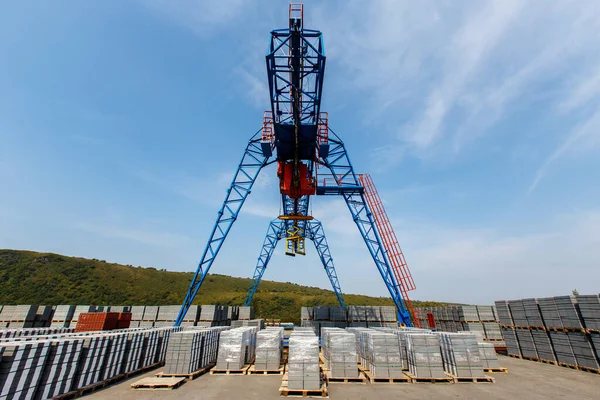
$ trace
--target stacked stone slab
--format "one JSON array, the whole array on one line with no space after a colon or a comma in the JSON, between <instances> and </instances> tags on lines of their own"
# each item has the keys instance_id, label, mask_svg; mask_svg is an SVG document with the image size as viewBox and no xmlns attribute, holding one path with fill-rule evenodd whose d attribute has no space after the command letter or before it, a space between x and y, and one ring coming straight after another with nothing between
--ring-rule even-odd
<instances>
[{"instance_id":1,"label":"stacked stone slab","mask_svg":"<svg viewBox=\"0 0 600 400\"><path fill-rule=\"evenodd\" d=\"M478 321L491 322L496 321L496 319L494 315L493 307L491 306L484 306L478 305L476 307L478 315Z\"/></svg>"},{"instance_id":2,"label":"stacked stone slab","mask_svg":"<svg viewBox=\"0 0 600 400\"><path fill-rule=\"evenodd\" d=\"M578 311L576 307L577 302L575 296L559 296L554 298L558 312L560 316L562 324L565 329L570 329L579 330L583 329L581 318Z\"/></svg>"},{"instance_id":3,"label":"stacked stone slab","mask_svg":"<svg viewBox=\"0 0 600 400\"><path fill-rule=\"evenodd\" d=\"M144 313L142 319L139 324L139 327L144 328L149 328L154 327L157 320L160 307L158 306L145 306Z\"/></svg>"},{"instance_id":4,"label":"stacked stone slab","mask_svg":"<svg viewBox=\"0 0 600 400\"><path fill-rule=\"evenodd\" d=\"M222 370L239 370L243 368L245 364L254 362L255 349L256 343L256 334L258 330L256 327L241 327L221 332L220 336L216 368Z\"/></svg>"},{"instance_id":5,"label":"stacked stone slab","mask_svg":"<svg viewBox=\"0 0 600 400\"><path fill-rule=\"evenodd\" d=\"M406 336L406 341L408 356L409 372L416 377L437 378L444 378L445 376L441 352L440 338L437 334L421 333L414 333Z\"/></svg>"},{"instance_id":6,"label":"stacked stone slab","mask_svg":"<svg viewBox=\"0 0 600 400\"><path fill-rule=\"evenodd\" d=\"M577 295L576 298L581 316L585 325L585 328L591 331L596 332L600 332L600 299L598 295Z\"/></svg>"},{"instance_id":7,"label":"stacked stone slab","mask_svg":"<svg viewBox=\"0 0 600 400\"><path fill-rule=\"evenodd\" d=\"M271 371L278 370L280 366L283 346L283 328L279 327L267 327L267 328L256 333L256 346L255 369L261 371Z\"/></svg>"},{"instance_id":8,"label":"stacked stone slab","mask_svg":"<svg viewBox=\"0 0 600 400\"><path fill-rule=\"evenodd\" d=\"M96 310L94 306L86 305L77 305L74 310L70 326L75 327L79 319L79 315L82 313L93 312L97 311Z\"/></svg>"},{"instance_id":9,"label":"stacked stone slab","mask_svg":"<svg viewBox=\"0 0 600 400\"><path fill-rule=\"evenodd\" d=\"M478 345L480 357L482 364L483 369L492 369L501 368L500 363L496 353L495 348L493 344L488 342L478 342Z\"/></svg>"},{"instance_id":10,"label":"stacked stone slab","mask_svg":"<svg viewBox=\"0 0 600 400\"><path fill-rule=\"evenodd\" d=\"M295 329L290 336L289 343L288 368L288 388L291 390L318 390L321 386L321 382L319 362L319 340L312 330Z\"/></svg>"},{"instance_id":11,"label":"stacked stone slab","mask_svg":"<svg viewBox=\"0 0 600 400\"><path fill-rule=\"evenodd\" d=\"M501 325L510 326L514 326L514 323L512 319L509 307L508 301L502 300L495 302L495 306L498 319Z\"/></svg>"},{"instance_id":12,"label":"stacked stone slab","mask_svg":"<svg viewBox=\"0 0 600 400\"><path fill-rule=\"evenodd\" d=\"M73 315L75 311L75 305L58 305L54 311L51 322L50 327L61 328L68 328L73 318Z\"/></svg>"},{"instance_id":13,"label":"stacked stone slab","mask_svg":"<svg viewBox=\"0 0 600 400\"><path fill-rule=\"evenodd\" d=\"M509 302L509 307L514 324L515 327L527 327L528 325L527 317L525 311L524 305L522 300L513 300Z\"/></svg>"},{"instance_id":14,"label":"stacked stone slab","mask_svg":"<svg viewBox=\"0 0 600 400\"><path fill-rule=\"evenodd\" d=\"M38 306L26 305L19 305L13 306L9 305L5 305L0 313L0 323L3 327L18 328L29 328L34 327L34 323Z\"/></svg>"},{"instance_id":15,"label":"stacked stone slab","mask_svg":"<svg viewBox=\"0 0 600 400\"><path fill-rule=\"evenodd\" d=\"M250 320L254 319L254 308L250 306L243 306L238 308L238 314L237 319L242 320ZM236 318L232 318L230 319L234 319Z\"/></svg>"},{"instance_id":16,"label":"stacked stone slab","mask_svg":"<svg viewBox=\"0 0 600 400\"><path fill-rule=\"evenodd\" d=\"M479 351L477 339L475 335L466 333L439 333L442 352L442 357L445 371L457 377L484 377L483 365Z\"/></svg>"},{"instance_id":17,"label":"stacked stone slab","mask_svg":"<svg viewBox=\"0 0 600 400\"><path fill-rule=\"evenodd\" d=\"M265 328L265 323L264 319L252 319L250 320L241 320L231 321L231 327L233 328L246 327L254 327L258 329L259 330L261 330Z\"/></svg>"},{"instance_id":18,"label":"stacked stone slab","mask_svg":"<svg viewBox=\"0 0 600 400\"><path fill-rule=\"evenodd\" d=\"M357 355L356 354L355 335L340 329L339 331L334 331L327 335L328 360L328 367L331 377L358 377L358 370L356 360Z\"/></svg>"},{"instance_id":19,"label":"stacked stone slab","mask_svg":"<svg viewBox=\"0 0 600 400\"><path fill-rule=\"evenodd\" d=\"M69 392L73 385L73 381L80 356L83 343L83 339L60 339L55 341L49 341L50 346L47 360L43 368L38 386L34 399L48 399Z\"/></svg>"},{"instance_id":20,"label":"stacked stone slab","mask_svg":"<svg viewBox=\"0 0 600 400\"><path fill-rule=\"evenodd\" d=\"M329 307L329 319L334 322L341 322L345 323L347 321L347 317L346 308L339 306L331 306L333 307Z\"/></svg>"},{"instance_id":21,"label":"stacked stone slab","mask_svg":"<svg viewBox=\"0 0 600 400\"><path fill-rule=\"evenodd\" d=\"M363 336L364 348L363 353L366 355L367 367L375 377L394 378L399 378L403 376L402 370L403 370L401 349L398 336L392 333L387 333L379 331L369 331L361 334Z\"/></svg>"},{"instance_id":22,"label":"stacked stone slab","mask_svg":"<svg viewBox=\"0 0 600 400\"><path fill-rule=\"evenodd\" d=\"M212 366L216 361L220 330L223 328L206 328L202 329L186 330L171 334L167 348L165 360L165 374L191 374L199 370Z\"/></svg>"},{"instance_id":23,"label":"stacked stone slab","mask_svg":"<svg viewBox=\"0 0 600 400\"><path fill-rule=\"evenodd\" d=\"M171 305L169 306L160 306L157 314L157 318L154 327L164 327L173 326L179 314L182 305ZM181 323L180 326L186 327L195 325L198 319L200 308L198 305L191 305L188 310Z\"/></svg>"},{"instance_id":24,"label":"stacked stone slab","mask_svg":"<svg viewBox=\"0 0 600 400\"><path fill-rule=\"evenodd\" d=\"M572 347L566 332L560 331L549 331L549 335L552 343L554 352L556 356L557 362L571 365L576 365L576 359L574 355Z\"/></svg>"},{"instance_id":25,"label":"stacked stone slab","mask_svg":"<svg viewBox=\"0 0 600 400\"><path fill-rule=\"evenodd\" d=\"M543 360L552 361L552 362L556 361L554 350L549 336L547 331L535 329L530 331L531 333L535 349L537 354L537 358Z\"/></svg>"},{"instance_id":26,"label":"stacked stone slab","mask_svg":"<svg viewBox=\"0 0 600 400\"><path fill-rule=\"evenodd\" d=\"M506 345L507 349L507 353L514 356L521 357L521 351L518 340L516 335L515 328L511 327L502 327L501 329L502 335Z\"/></svg>"},{"instance_id":27,"label":"stacked stone slab","mask_svg":"<svg viewBox=\"0 0 600 400\"><path fill-rule=\"evenodd\" d=\"M527 321L526 326L531 327L544 327L544 323L539 308L537 299L534 298L522 299L523 307Z\"/></svg>"},{"instance_id":28,"label":"stacked stone slab","mask_svg":"<svg viewBox=\"0 0 600 400\"><path fill-rule=\"evenodd\" d=\"M541 298L537 299L540 312L546 328L564 329L558 309L555 301L553 297L548 298Z\"/></svg>"},{"instance_id":29,"label":"stacked stone slab","mask_svg":"<svg viewBox=\"0 0 600 400\"><path fill-rule=\"evenodd\" d=\"M580 331L568 331L567 336L576 361L576 365L597 370L600 368L598 360L590 335L584 333Z\"/></svg>"},{"instance_id":30,"label":"stacked stone slab","mask_svg":"<svg viewBox=\"0 0 600 400\"><path fill-rule=\"evenodd\" d=\"M142 322L145 309L145 306L132 306L131 309L132 317L130 326L133 328L136 327L140 327L140 323Z\"/></svg>"},{"instance_id":31,"label":"stacked stone slab","mask_svg":"<svg viewBox=\"0 0 600 400\"><path fill-rule=\"evenodd\" d=\"M415 313L420 322L422 328L431 328L441 332L451 332L468 331L482 333L486 339L497 341L502 341L500 328L493 306L449 306L447 307L432 307L416 308ZM433 317L433 324L430 324L430 317Z\"/></svg>"},{"instance_id":32,"label":"stacked stone slab","mask_svg":"<svg viewBox=\"0 0 600 400\"><path fill-rule=\"evenodd\" d=\"M0 343L0 351L1 355L0 364L0 398L5 399L33 399L42 375L41 373L47 360L50 348L50 342L46 341L12 342Z\"/></svg>"},{"instance_id":33,"label":"stacked stone slab","mask_svg":"<svg viewBox=\"0 0 600 400\"><path fill-rule=\"evenodd\" d=\"M503 339L502 334L500 329L500 325L496 322L484 322L482 323L485 334L485 338L493 340L501 340Z\"/></svg>"}]
</instances>

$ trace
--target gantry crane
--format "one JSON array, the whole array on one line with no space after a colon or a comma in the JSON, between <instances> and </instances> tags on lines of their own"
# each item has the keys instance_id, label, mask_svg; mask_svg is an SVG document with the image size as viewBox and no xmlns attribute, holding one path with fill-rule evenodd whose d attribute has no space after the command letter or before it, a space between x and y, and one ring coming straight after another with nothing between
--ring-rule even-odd
<instances>
[{"instance_id":1,"label":"gantry crane","mask_svg":"<svg viewBox=\"0 0 600 400\"><path fill-rule=\"evenodd\" d=\"M329 127L328 114L320 110L326 57L322 32L304 28L303 4L291 4L289 10L289 28L272 30L266 60L271 108L264 114L262 127L249 141L225 198L179 313L175 326L180 325L207 275L254 184L261 170L266 166L277 163L277 175L279 179L283 213L270 222L244 305L250 304L278 242L285 238L287 256L305 255L305 239L312 240L340 305L346 306L322 224L309 214L309 203L312 195L342 196L345 201L392 298L398 311L399 321L408 326L418 325L408 294L415 286L388 217L370 176L356 174L343 142Z\"/></svg>"}]
</instances>

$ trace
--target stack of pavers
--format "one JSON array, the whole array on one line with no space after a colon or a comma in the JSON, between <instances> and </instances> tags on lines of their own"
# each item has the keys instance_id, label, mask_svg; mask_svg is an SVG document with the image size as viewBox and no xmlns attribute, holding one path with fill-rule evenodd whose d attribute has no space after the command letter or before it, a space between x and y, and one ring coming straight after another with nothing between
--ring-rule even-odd
<instances>
[{"instance_id":1,"label":"stack of pavers","mask_svg":"<svg viewBox=\"0 0 600 400\"><path fill-rule=\"evenodd\" d=\"M87 305L76 305L73 314L72 319L69 326L71 327L75 327L76 326L79 319L80 314L85 313L92 312L96 312L96 307Z\"/></svg>"},{"instance_id":2,"label":"stack of pavers","mask_svg":"<svg viewBox=\"0 0 600 400\"><path fill-rule=\"evenodd\" d=\"M256 333L256 345L255 368L256 371L276 371L280 369L283 345L283 328L279 327L267 327L267 328Z\"/></svg>"},{"instance_id":3,"label":"stack of pavers","mask_svg":"<svg viewBox=\"0 0 600 400\"><path fill-rule=\"evenodd\" d=\"M440 337L436 334L426 333L413 333L406 336L406 342L408 357L409 370L412 375L417 378L446 378L441 353Z\"/></svg>"},{"instance_id":4,"label":"stack of pavers","mask_svg":"<svg viewBox=\"0 0 600 400\"><path fill-rule=\"evenodd\" d=\"M479 353L483 369L496 369L501 368L499 360L493 344L488 342L478 341Z\"/></svg>"},{"instance_id":5,"label":"stack of pavers","mask_svg":"<svg viewBox=\"0 0 600 400\"><path fill-rule=\"evenodd\" d=\"M0 313L0 323L3 327L18 328L29 328L34 327L34 323L38 306L26 305L19 305L13 306L9 305L5 305Z\"/></svg>"},{"instance_id":6,"label":"stack of pavers","mask_svg":"<svg viewBox=\"0 0 600 400\"><path fill-rule=\"evenodd\" d=\"M130 327L134 328L136 327L140 327L140 323L142 322L145 309L145 306L132 306L131 309L132 316L131 319L131 323Z\"/></svg>"},{"instance_id":7,"label":"stack of pavers","mask_svg":"<svg viewBox=\"0 0 600 400\"><path fill-rule=\"evenodd\" d=\"M49 341L32 341L28 342L10 342L0 343L0 398L5 399L33 399L42 375L40 372L44 369L48 356L51 344Z\"/></svg>"},{"instance_id":8,"label":"stack of pavers","mask_svg":"<svg viewBox=\"0 0 600 400\"><path fill-rule=\"evenodd\" d=\"M290 336L289 343L288 370L287 376L288 380L288 390L319 390L321 387L321 380L319 362L319 341L317 337L311 329L304 329L300 328L294 330Z\"/></svg>"},{"instance_id":9,"label":"stack of pavers","mask_svg":"<svg viewBox=\"0 0 600 400\"><path fill-rule=\"evenodd\" d=\"M576 297L583 322L589 334L590 343L596 352L596 355L600 357L600 299L598 295L578 295Z\"/></svg>"},{"instance_id":10,"label":"stack of pavers","mask_svg":"<svg viewBox=\"0 0 600 400\"><path fill-rule=\"evenodd\" d=\"M54 311L50 327L59 328L68 328L73 318L75 310L75 306L71 305L58 305Z\"/></svg>"},{"instance_id":11,"label":"stack of pavers","mask_svg":"<svg viewBox=\"0 0 600 400\"><path fill-rule=\"evenodd\" d=\"M222 314L222 307L218 305L202 305L200 308L200 312L199 319L197 325L205 327L221 326Z\"/></svg>"},{"instance_id":12,"label":"stack of pavers","mask_svg":"<svg viewBox=\"0 0 600 400\"><path fill-rule=\"evenodd\" d=\"M38 306L36 312L33 323L33 327L49 327L51 323L52 317L54 311L52 306Z\"/></svg>"},{"instance_id":13,"label":"stack of pavers","mask_svg":"<svg viewBox=\"0 0 600 400\"><path fill-rule=\"evenodd\" d=\"M365 318L367 322L368 327L372 328L376 328L381 327L383 326L380 309L379 307L365 307Z\"/></svg>"},{"instance_id":14,"label":"stack of pavers","mask_svg":"<svg viewBox=\"0 0 600 400\"><path fill-rule=\"evenodd\" d=\"M332 331L327 335L328 363L327 365L330 377L334 377L355 378L359 376L356 360L357 355L356 352L355 335L350 332L345 331L338 328L338 330Z\"/></svg>"},{"instance_id":15,"label":"stack of pavers","mask_svg":"<svg viewBox=\"0 0 600 400\"><path fill-rule=\"evenodd\" d=\"M232 318L230 319L246 320L250 320L254 319L254 311L253 307L249 306L240 306L242 307L238 307L237 312L238 310L237 318Z\"/></svg>"},{"instance_id":16,"label":"stack of pavers","mask_svg":"<svg viewBox=\"0 0 600 400\"><path fill-rule=\"evenodd\" d=\"M467 333L439 333L442 353L442 357L445 371L455 377L472 377L476 378L484 376L483 366L480 355L476 335Z\"/></svg>"},{"instance_id":17,"label":"stack of pavers","mask_svg":"<svg viewBox=\"0 0 600 400\"><path fill-rule=\"evenodd\" d=\"M392 306L381 306L380 309L381 314L381 318L383 326L391 328L398 328L398 316L397 312L396 307Z\"/></svg>"},{"instance_id":18,"label":"stack of pavers","mask_svg":"<svg viewBox=\"0 0 600 400\"><path fill-rule=\"evenodd\" d=\"M348 322L350 327L367 327L365 306L348 306Z\"/></svg>"},{"instance_id":19,"label":"stack of pavers","mask_svg":"<svg viewBox=\"0 0 600 400\"><path fill-rule=\"evenodd\" d=\"M255 327L260 330L265 328L265 323L264 319L253 319L249 320L239 320L231 321L231 328L248 327Z\"/></svg>"},{"instance_id":20,"label":"stack of pavers","mask_svg":"<svg viewBox=\"0 0 600 400\"><path fill-rule=\"evenodd\" d=\"M73 338L49 341L50 346L46 363L42 371L35 398L38 399L48 399L69 392L73 385L73 381L83 345L83 339Z\"/></svg>"},{"instance_id":21,"label":"stack of pavers","mask_svg":"<svg viewBox=\"0 0 600 400\"><path fill-rule=\"evenodd\" d=\"M158 317L159 310L159 306L145 306L144 313L142 319L139 324L140 329L141 328L149 328L154 327Z\"/></svg>"},{"instance_id":22,"label":"stack of pavers","mask_svg":"<svg viewBox=\"0 0 600 400\"><path fill-rule=\"evenodd\" d=\"M217 351L220 331L224 328L216 327L214 328L209 328L188 330L172 333L169 340L166 353L164 374L169 375L183 375L192 374L198 371L211 367L215 363L217 356Z\"/></svg>"},{"instance_id":23,"label":"stack of pavers","mask_svg":"<svg viewBox=\"0 0 600 400\"><path fill-rule=\"evenodd\" d=\"M360 334L364 336L364 352L368 366L367 368L375 378L399 378L403 377L403 372L402 357L399 338L396 334L377 331L371 331Z\"/></svg>"},{"instance_id":24,"label":"stack of pavers","mask_svg":"<svg viewBox=\"0 0 600 400\"><path fill-rule=\"evenodd\" d=\"M216 370L238 371L243 369L245 364L254 362L255 349L256 345L256 334L258 330L256 327L241 327L221 332L219 343Z\"/></svg>"},{"instance_id":25,"label":"stack of pavers","mask_svg":"<svg viewBox=\"0 0 600 400\"><path fill-rule=\"evenodd\" d=\"M347 311L345 307L337 306L330 306L329 309L329 316L330 320L333 324L334 327L341 328L345 328L347 325Z\"/></svg>"}]
</instances>

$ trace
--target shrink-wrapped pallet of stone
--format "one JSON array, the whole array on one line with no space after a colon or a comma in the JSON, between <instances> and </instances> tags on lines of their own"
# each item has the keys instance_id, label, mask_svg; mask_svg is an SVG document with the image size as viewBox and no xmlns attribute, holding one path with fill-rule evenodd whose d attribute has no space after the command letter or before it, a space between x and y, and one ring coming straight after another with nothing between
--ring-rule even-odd
<instances>
[{"instance_id":1,"label":"shrink-wrapped pallet of stone","mask_svg":"<svg viewBox=\"0 0 600 400\"><path fill-rule=\"evenodd\" d=\"M484 377L484 372L476 336L472 334L464 333L439 333L442 353L441 351L445 371L457 377Z\"/></svg>"},{"instance_id":2,"label":"shrink-wrapped pallet of stone","mask_svg":"<svg viewBox=\"0 0 600 400\"><path fill-rule=\"evenodd\" d=\"M0 343L0 398L9 400L33 399L42 375L42 371L47 360L51 343L48 341L28 341L26 342L10 342Z\"/></svg>"},{"instance_id":3,"label":"shrink-wrapped pallet of stone","mask_svg":"<svg viewBox=\"0 0 600 400\"><path fill-rule=\"evenodd\" d=\"M399 339L396 334L382 332L373 331L361 333L364 339L364 351L368 363L368 367L374 377L393 378L400 378L404 375L402 373L403 367Z\"/></svg>"},{"instance_id":4,"label":"shrink-wrapped pallet of stone","mask_svg":"<svg viewBox=\"0 0 600 400\"><path fill-rule=\"evenodd\" d=\"M269 327L256 333L256 346L255 369L259 371L271 371L278 370L280 366L283 346L283 328L279 327Z\"/></svg>"},{"instance_id":5,"label":"shrink-wrapped pallet of stone","mask_svg":"<svg viewBox=\"0 0 600 400\"><path fill-rule=\"evenodd\" d=\"M317 390L321 388L321 382L319 362L319 342L317 337L311 330L299 330L295 329L290 336L289 343L288 370L288 388L291 390Z\"/></svg>"},{"instance_id":6,"label":"shrink-wrapped pallet of stone","mask_svg":"<svg viewBox=\"0 0 600 400\"><path fill-rule=\"evenodd\" d=\"M408 356L409 370L411 374L417 377L436 378L444 378L445 376L442 359L441 352L440 340L438 335L429 333L413 333L406 336L406 341Z\"/></svg>"},{"instance_id":7,"label":"shrink-wrapped pallet of stone","mask_svg":"<svg viewBox=\"0 0 600 400\"><path fill-rule=\"evenodd\" d=\"M265 323L264 319L253 319L249 320L239 320L231 321L231 328L250 327L255 327L260 330L265 328Z\"/></svg>"},{"instance_id":8,"label":"shrink-wrapped pallet of stone","mask_svg":"<svg viewBox=\"0 0 600 400\"><path fill-rule=\"evenodd\" d=\"M254 362L256 339L256 334L258 330L256 327L241 327L222 332L220 336L216 369L223 370L239 370L243 368L245 364Z\"/></svg>"},{"instance_id":9,"label":"shrink-wrapped pallet of stone","mask_svg":"<svg viewBox=\"0 0 600 400\"><path fill-rule=\"evenodd\" d=\"M348 377L355 378L359 375L356 359L356 352L355 335L349 332L342 330L335 330L328 333L327 337L328 359L327 358L328 364L327 366L331 377Z\"/></svg>"},{"instance_id":10,"label":"shrink-wrapped pallet of stone","mask_svg":"<svg viewBox=\"0 0 600 400\"><path fill-rule=\"evenodd\" d=\"M483 369L492 368L501 368L500 363L496 353L495 348L493 344L488 342L478 342L479 353L481 360Z\"/></svg>"}]
</instances>

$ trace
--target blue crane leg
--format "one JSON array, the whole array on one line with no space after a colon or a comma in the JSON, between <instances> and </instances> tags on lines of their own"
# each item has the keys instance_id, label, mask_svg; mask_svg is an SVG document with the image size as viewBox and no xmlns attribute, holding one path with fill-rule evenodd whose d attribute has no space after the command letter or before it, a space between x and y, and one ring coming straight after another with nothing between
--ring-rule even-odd
<instances>
[{"instance_id":1,"label":"blue crane leg","mask_svg":"<svg viewBox=\"0 0 600 400\"><path fill-rule=\"evenodd\" d=\"M341 307L346 307L345 301L338 278L330 251L321 222L316 220L313 220L308 222L307 226L308 236L313 241L323 265L339 303Z\"/></svg>"},{"instance_id":2,"label":"blue crane leg","mask_svg":"<svg viewBox=\"0 0 600 400\"><path fill-rule=\"evenodd\" d=\"M261 169L267 164L268 158L263 155L260 144L260 136L257 132L249 141L243 156L228 190L223 204L218 213L218 217L209 238L177 318L174 325L179 327L186 314L221 248L247 197L250 193L253 185L256 180Z\"/></svg>"},{"instance_id":3,"label":"blue crane leg","mask_svg":"<svg viewBox=\"0 0 600 400\"><path fill-rule=\"evenodd\" d=\"M284 221L276 219L270 223L254 273L251 284L248 290L244 304L244 306L250 306L254 295L271 258L275 248L279 240L285 237L284 225Z\"/></svg>"},{"instance_id":4,"label":"blue crane leg","mask_svg":"<svg viewBox=\"0 0 600 400\"><path fill-rule=\"evenodd\" d=\"M340 138L330 129L330 151L325 164L329 169L340 188L339 194L343 196L358 228L393 300L398 311L399 321L408 326L412 326L409 313L402 298L398 283L392 271L391 266L376 227L370 210L365 200L361 190L354 190L360 183L355 174L344 144ZM343 187L349 187L346 192Z\"/></svg>"}]
</instances>

